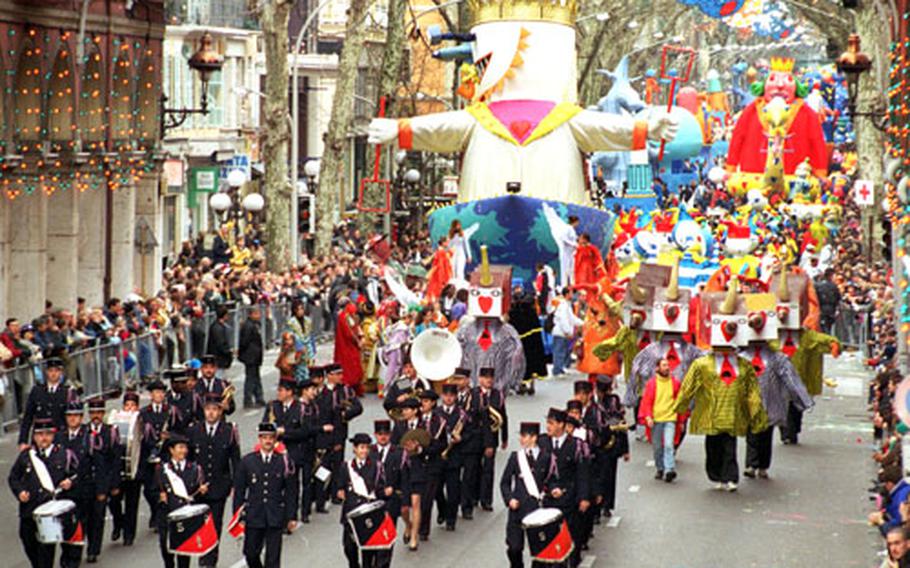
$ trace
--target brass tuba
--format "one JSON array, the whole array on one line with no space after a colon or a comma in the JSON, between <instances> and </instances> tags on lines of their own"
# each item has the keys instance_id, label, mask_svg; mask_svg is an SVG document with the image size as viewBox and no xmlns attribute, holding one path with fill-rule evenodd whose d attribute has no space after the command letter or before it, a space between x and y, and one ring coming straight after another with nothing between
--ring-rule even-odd
<instances>
[{"instance_id":1,"label":"brass tuba","mask_svg":"<svg viewBox=\"0 0 910 568\"><path fill-rule=\"evenodd\" d=\"M491 431L494 433L498 433L502 426L503 422L503 418L501 413L491 405L488 407L488 411L491 422Z\"/></svg>"},{"instance_id":2,"label":"brass tuba","mask_svg":"<svg viewBox=\"0 0 910 568\"><path fill-rule=\"evenodd\" d=\"M413 342L410 353L412 363L419 376L432 381L440 381L451 377L457 367L460 363L462 358L462 348L455 335L447 330L439 328L431 328L425 330L418 335Z\"/></svg>"}]
</instances>

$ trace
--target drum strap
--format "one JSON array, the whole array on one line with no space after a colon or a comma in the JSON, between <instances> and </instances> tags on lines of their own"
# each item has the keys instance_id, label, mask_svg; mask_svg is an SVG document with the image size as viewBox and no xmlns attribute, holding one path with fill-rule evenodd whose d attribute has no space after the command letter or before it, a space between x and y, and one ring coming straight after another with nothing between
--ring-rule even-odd
<instances>
[{"instance_id":1,"label":"drum strap","mask_svg":"<svg viewBox=\"0 0 910 568\"><path fill-rule=\"evenodd\" d=\"M538 500L542 497L532 471L525 452L519 449L516 453L520 472L527 492L533 497Z\"/></svg>"},{"instance_id":2,"label":"drum strap","mask_svg":"<svg viewBox=\"0 0 910 568\"><path fill-rule=\"evenodd\" d=\"M167 463L163 469L164 472L167 477L175 495L180 498L186 500L190 500L190 497L187 492L183 479L179 477L176 472L174 472L170 463Z\"/></svg>"},{"instance_id":3,"label":"drum strap","mask_svg":"<svg viewBox=\"0 0 910 568\"><path fill-rule=\"evenodd\" d=\"M354 492L361 497L371 500L375 500L375 494L369 491L368 491L366 483L362 476L357 472L354 469L350 461L347 465L352 488Z\"/></svg>"},{"instance_id":4,"label":"drum strap","mask_svg":"<svg viewBox=\"0 0 910 568\"><path fill-rule=\"evenodd\" d=\"M32 466L34 469L40 484L47 492L54 494L55 488L50 473L46 465L39 457L34 448L29 450L29 455Z\"/></svg>"}]
</instances>

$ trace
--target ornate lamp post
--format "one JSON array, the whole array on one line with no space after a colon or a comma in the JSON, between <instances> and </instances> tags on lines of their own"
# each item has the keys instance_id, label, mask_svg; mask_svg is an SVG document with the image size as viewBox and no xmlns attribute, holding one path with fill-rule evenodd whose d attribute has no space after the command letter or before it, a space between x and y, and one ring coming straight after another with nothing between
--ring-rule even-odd
<instances>
[{"instance_id":1,"label":"ornate lamp post","mask_svg":"<svg viewBox=\"0 0 910 568\"><path fill-rule=\"evenodd\" d=\"M861 51L861 41L858 34L851 34L848 39L847 50L840 55L835 62L838 72L844 75L848 90L848 109L854 122L857 117L865 117L870 118L873 125L880 131L885 131L888 119L887 112L878 110L872 111L857 111L857 106L860 80L862 75L870 70L872 66L872 58L865 53Z\"/></svg>"},{"instance_id":2,"label":"ornate lamp post","mask_svg":"<svg viewBox=\"0 0 910 568\"><path fill-rule=\"evenodd\" d=\"M199 108L185 108L175 109L166 107L167 97L162 93L159 100L160 138L163 138L168 130L181 126L191 114L207 115L209 111L207 89L212 73L220 71L223 65L223 56L213 48L213 38L209 32L205 32L202 37L198 48L188 61L188 66L199 74L201 85L201 99Z\"/></svg>"}]
</instances>

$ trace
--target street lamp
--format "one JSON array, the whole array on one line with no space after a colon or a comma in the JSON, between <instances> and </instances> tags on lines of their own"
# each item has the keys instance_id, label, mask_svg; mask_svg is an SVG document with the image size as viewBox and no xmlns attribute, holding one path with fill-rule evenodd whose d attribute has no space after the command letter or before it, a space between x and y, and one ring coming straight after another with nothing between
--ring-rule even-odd
<instances>
[{"instance_id":1,"label":"street lamp","mask_svg":"<svg viewBox=\"0 0 910 568\"><path fill-rule=\"evenodd\" d=\"M185 108L175 109L165 107L168 97L162 93L159 99L159 118L160 138L164 138L167 131L182 125L191 114L198 114L207 115L209 111L207 89L210 78L213 73L221 70L223 63L223 56L213 48L214 41L211 34L207 30L201 37L199 47L187 62L188 66L199 74L201 85L201 99L199 108Z\"/></svg>"},{"instance_id":2,"label":"street lamp","mask_svg":"<svg viewBox=\"0 0 910 568\"><path fill-rule=\"evenodd\" d=\"M419 171L413 168L406 170L403 176L403 180L407 184L411 194L413 194L415 189L417 190L418 206L418 213L419 217L418 222L418 227L422 227L424 216L424 202L422 185L420 185L421 175Z\"/></svg>"},{"instance_id":3,"label":"street lamp","mask_svg":"<svg viewBox=\"0 0 910 568\"><path fill-rule=\"evenodd\" d=\"M306 237L310 244L314 245L313 240L316 228L314 224L316 208L316 198L318 187L317 179L320 169L320 159L310 159L304 163L304 174L306 178L307 194L307 222L309 231ZM307 254L312 255L315 251L313 245L307 248ZM300 215L298 207L298 217Z\"/></svg>"},{"instance_id":4,"label":"street lamp","mask_svg":"<svg viewBox=\"0 0 910 568\"><path fill-rule=\"evenodd\" d=\"M872 66L872 59L866 54L860 50L861 41L859 35L854 33L848 37L847 50L840 55L835 62L838 72L845 77L848 93L848 109L852 119L862 116L870 118L872 123L878 130L885 131L888 119L887 113L883 111L875 111L857 112L857 106L860 80L862 75L870 70Z\"/></svg>"},{"instance_id":5,"label":"street lamp","mask_svg":"<svg viewBox=\"0 0 910 568\"><path fill-rule=\"evenodd\" d=\"M254 215L262 211L265 204L263 196L258 193L250 193L241 200L239 196L240 190L247 181L246 175L242 170L234 169L227 175L227 190L218 192L212 195L209 201L209 206L219 217L223 224L233 217L235 240L240 231L240 222L246 212Z\"/></svg>"}]
</instances>

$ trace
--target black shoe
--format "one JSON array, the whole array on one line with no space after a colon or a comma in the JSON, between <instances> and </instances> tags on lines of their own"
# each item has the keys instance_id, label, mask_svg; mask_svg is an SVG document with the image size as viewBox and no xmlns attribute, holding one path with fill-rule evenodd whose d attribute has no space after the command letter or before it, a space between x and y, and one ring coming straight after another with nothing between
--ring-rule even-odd
<instances>
[{"instance_id":1,"label":"black shoe","mask_svg":"<svg viewBox=\"0 0 910 568\"><path fill-rule=\"evenodd\" d=\"M473 520L473 514L472 510L467 510L462 512L462 518L466 520Z\"/></svg>"},{"instance_id":2,"label":"black shoe","mask_svg":"<svg viewBox=\"0 0 910 568\"><path fill-rule=\"evenodd\" d=\"M743 476L748 478L753 479L756 477L756 473L754 469L749 467L748 467L743 470Z\"/></svg>"},{"instance_id":3,"label":"black shoe","mask_svg":"<svg viewBox=\"0 0 910 568\"><path fill-rule=\"evenodd\" d=\"M316 507L315 512L321 514L327 514L328 512L328 510L324 507Z\"/></svg>"},{"instance_id":4,"label":"black shoe","mask_svg":"<svg viewBox=\"0 0 910 568\"><path fill-rule=\"evenodd\" d=\"M419 536L419 540L422 541L428 541L428 535L424 535L422 534L420 535Z\"/></svg>"},{"instance_id":5,"label":"black shoe","mask_svg":"<svg viewBox=\"0 0 910 568\"><path fill-rule=\"evenodd\" d=\"M672 470L671 470L667 472L665 476L665 480L667 483L671 483L677 476L676 472Z\"/></svg>"},{"instance_id":6,"label":"black shoe","mask_svg":"<svg viewBox=\"0 0 910 568\"><path fill-rule=\"evenodd\" d=\"M446 522L444 516L442 515L438 515L436 521L437 525L442 525Z\"/></svg>"},{"instance_id":7,"label":"black shoe","mask_svg":"<svg viewBox=\"0 0 910 568\"><path fill-rule=\"evenodd\" d=\"M303 518L302 516L301 522L305 524L309 524L310 522L309 516L304 516Z\"/></svg>"},{"instance_id":8,"label":"black shoe","mask_svg":"<svg viewBox=\"0 0 910 568\"><path fill-rule=\"evenodd\" d=\"M445 528L445 530L450 532L454 532L456 529L454 524L447 524Z\"/></svg>"},{"instance_id":9,"label":"black shoe","mask_svg":"<svg viewBox=\"0 0 910 568\"><path fill-rule=\"evenodd\" d=\"M86 562L90 564L96 563L97 561L97 556L93 555L87 555L86 558Z\"/></svg>"},{"instance_id":10,"label":"black shoe","mask_svg":"<svg viewBox=\"0 0 910 568\"><path fill-rule=\"evenodd\" d=\"M655 480L662 480L664 475L664 472L661 470L657 470L654 477Z\"/></svg>"},{"instance_id":11,"label":"black shoe","mask_svg":"<svg viewBox=\"0 0 910 568\"><path fill-rule=\"evenodd\" d=\"M123 545L126 546L132 546L135 539L131 536L128 537L124 537L124 540Z\"/></svg>"},{"instance_id":12,"label":"black shoe","mask_svg":"<svg viewBox=\"0 0 910 568\"><path fill-rule=\"evenodd\" d=\"M342 500L341 500L336 497L334 497L333 499L332 497L331 503L335 505L340 505L343 503Z\"/></svg>"},{"instance_id":13,"label":"black shoe","mask_svg":"<svg viewBox=\"0 0 910 568\"><path fill-rule=\"evenodd\" d=\"M493 511L493 509L492 505L488 504L482 504L481 507L483 511L489 512Z\"/></svg>"},{"instance_id":14,"label":"black shoe","mask_svg":"<svg viewBox=\"0 0 910 568\"><path fill-rule=\"evenodd\" d=\"M580 548L582 552L583 551L588 551L589 549L589 547L588 543L583 543Z\"/></svg>"},{"instance_id":15,"label":"black shoe","mask_svg":"<svg viewBox=\"0 0 910 568\"><path fill-rule=\"evenodd\" d=\"M613 514L612 510L606 509L604 512L604 517L606 518L610 518L614 515Z\"/></svg>"},{"instance_id":16,"label":"black shoe","mask_svg":"<svg viewBox=\"0 0 910 568\"><path fill-rule=\"evenodd\" d=\"M118 541L121 537L121 531L119 527L113 529L111 535L111 541Z\"/></svg>"},{"instance_id":17,"label":"black shoe","mask_svg":"<svg viewBox=\"0 0 910 568\"><path fill-rule=\"evenodd\" d=\"M596 515L593 520L593 524L596 525L600 525L601 523L601 517L600 515Z\"/></svg>"}]
</instances>

